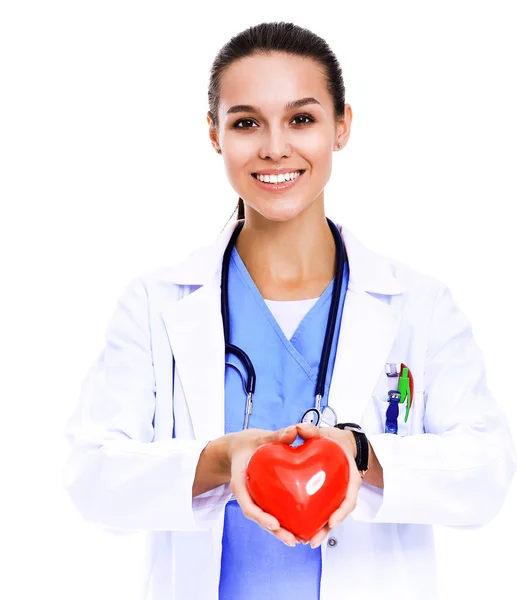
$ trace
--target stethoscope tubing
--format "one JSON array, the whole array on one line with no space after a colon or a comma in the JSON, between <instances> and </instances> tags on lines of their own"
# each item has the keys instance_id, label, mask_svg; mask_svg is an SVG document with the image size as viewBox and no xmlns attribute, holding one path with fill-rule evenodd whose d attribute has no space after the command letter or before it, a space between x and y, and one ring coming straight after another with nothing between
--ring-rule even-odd
<instances>
[{"instance_id":1,"label":"stethoscope tubing","mask_svg":"<svg viewBox=\"0 0 517 600\"><path fill-rule=\"evenodd\" d=\"M321 400L324 394L326 378L339 307L345 263L345 248L340 232L334 223L327 217L327 222L333 235L336 246L336 261L337 265L331 302L320 363L315 395L316 399L316 407L306 411L302 420L308 415L313 413L318 423L322 420L321 405ZM255 392L256 382L256 373L252 362L246 352L237 346L230 343L230 325L228 292L229 266L231 254L237 239L245 223L243 220L236 226L223 255L221 278L221 308L225 345L225 354L233 354L242 362L246 370L247 376L245 387L247 398L244 429L247 429L252 409L252 397ZM326 407L331 411L335 417L334 411L330 407Z\"/></svg>"},{"instance_id":2,"label":"stethoscope tubing","mask_svg":"<svg viewBox=\"0 0 517 600\"><path fill-rule=\"evenodd\" d=\"M256 383L256 374L252 362L246 353L238 347L230 343L230 324L229 311L228 290L229 266L230 256L238 236L241 230L244 225L244 221L238 224L233 233L223 256L222 276L221 285L221 311L222 315L225 344L225 353L233 354L238 357L245 366L247 374L246 389L247 394L254 394Z\"/></svg>"},{"instance_id":3,"label":"stethoscope tubing","mask_svg":"<svg viewBox=\"0 0 517 600\"><path fill-rule=\"evenodd\" d=\"M332 232L336 245L336 258L337 266L332 299L327 325L322 354L320 361L319 371L316 389L316 397L321 399L324 395L325 383L332 344L337 318L339 307L339 302L341 293L344 270L344 246L342 238L339 231L332 221L327 218L327 221Z\"/></svg>"}]
</instances>

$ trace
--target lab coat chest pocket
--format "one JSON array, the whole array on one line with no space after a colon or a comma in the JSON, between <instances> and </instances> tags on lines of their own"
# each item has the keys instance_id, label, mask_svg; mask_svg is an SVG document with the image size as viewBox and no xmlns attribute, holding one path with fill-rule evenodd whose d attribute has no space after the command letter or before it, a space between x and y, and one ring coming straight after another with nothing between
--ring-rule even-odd
<instances>
[{"instance_id":1,"label":"lab coat chest pocket","mask_svg":"<svg viewBox=\"0 0 517 600\"><path fill-rule=\"evenodd\" d=\"M389 405L388 398L388 392L391 390L397 390L397 378L389 378L384 375L385 381L381 380L375 389L365 410L363 422L363 427L371 433L385 433L386 413ZM423 427L425 410L425 393L423 389L418 390L414 390L413 401L406 422L406 404L399 404L398 431L398 435L401 437L423 433L425 432Z\"/></svg>"}]
</instances>

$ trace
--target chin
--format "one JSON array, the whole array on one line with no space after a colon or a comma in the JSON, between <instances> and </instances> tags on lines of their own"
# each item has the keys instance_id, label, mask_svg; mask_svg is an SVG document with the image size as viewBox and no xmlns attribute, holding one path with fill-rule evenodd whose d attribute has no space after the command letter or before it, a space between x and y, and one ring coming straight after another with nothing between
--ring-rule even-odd
<instances>
[{"instance_id":1,"label":"chin","mask_svg":"<svg viewBox=\"0 0 517 600\"><path fill-rule=\"evenodd\" d=\"M304 211L306 207L283 207L279 206L274 208L270 207L266 208L258 207L252 207L257 212L264 218L270 221L281 222L286 222L291 220L295 218Z\"/></svg>"},{"instance_id":2,"label":"chin","mask_svg":"<svg viewBox=\"0 0 517 600\"><path fill-rule=\"evenodd\" d=\"M285 197L278 197L264 201L260 201L247 206L267 220L278 222L284 222L289 221L295 218L307 209L312 203L295 198Z\"/></svg>"}]
</instances>

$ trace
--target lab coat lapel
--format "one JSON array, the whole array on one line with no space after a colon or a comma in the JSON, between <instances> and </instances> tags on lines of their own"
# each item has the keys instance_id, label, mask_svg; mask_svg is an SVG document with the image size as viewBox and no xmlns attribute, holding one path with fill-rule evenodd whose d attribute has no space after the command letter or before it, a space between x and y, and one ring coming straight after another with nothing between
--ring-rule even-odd
<instances>
[{"instance_id":1,"label":"lab coat lapel","mask_svg":"<svg viewBox=\"0 0 517 600\"><path fill-rule=\"evenodd\" d=\"M368 400L371 396L380 375L384 370L386 359L395 340L401 317L388 305L374 298L364 291L352 289L348 289L343 310L341 326L329 396L329 406L336 411L339 422L352 422L360 424L362 415Z\"/></svg>"},{"instance_id":2,"label":"lab coat lapel","mask_svg":"<svg viewBox=\"0 0 517 600\"><path fill-rule=\"evenodd\" d=\"M220 283L214 280L163 310L162 315L168 334L172 352L176 362L177 373L180 379L188 406L196 439L214 439L225 434L224 413L224 380L225 358L224 337L220 307Z\"/></svg>"},{"instance_id":3,"label":"lab coat lapel","mask_svg":"<svg viewBox=\"0 0 517 600\"><path fill-rule=\"evenodd\" d=\"M354 422L360 424L363 413L377 383L384 370L385 363L395 340L402 316L391 304L390 296L401 293L405 289L392 274L384 257L373 252L364 246L345 228L341 226L349 263L349 282L344 306L332 380L329 395L329 405L336 411L339 422ZM368 292L374 292L380 299Z\"/></svg>"},{"instance_id":4,"label":"lab coat lapel","mask_svg":"<svg viewBox=\"0 0 517 600\"><path fill-rule=\"evenodd\" d=\"M161 312L190 415L196 439L212 439L225 435L224 408L225 345L221 313L220 289L222 261L223 255L237 222L233 222L228 225L215 242L190 255L185 261L174 267L171 276L171 284L201 286L178 301L166 305Z\"/></svg>"}]
</instances>

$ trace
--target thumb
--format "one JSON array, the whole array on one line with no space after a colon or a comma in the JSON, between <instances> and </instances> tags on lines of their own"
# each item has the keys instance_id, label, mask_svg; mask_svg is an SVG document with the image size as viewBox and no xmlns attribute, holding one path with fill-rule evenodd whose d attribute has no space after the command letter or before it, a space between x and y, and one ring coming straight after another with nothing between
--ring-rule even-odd
<instances>
[{"instance_id":1,"label":"thumb","mask_svg":"<svg viewBox=\"0 0 517 600\"><path fill-rule=\"evenodd\" d=\"M280 429L275 432L274 433L272 441L276 441L285 443L290 444L296 439L297 435L297 429L296 425L292 425L284 429Z\"/></svg>"},{"instance_id":2,"label":"thumb","mask_svg":"<svg viewBox=\"0 0 517 600\"><path fill-rule=\"evenodd\" d=\"M318 437L322 435L322 429L312 424L306 423L301 423L296 426L297 432L301 438L307 440L314 437Z\"/></svg>"}]
</instances>

